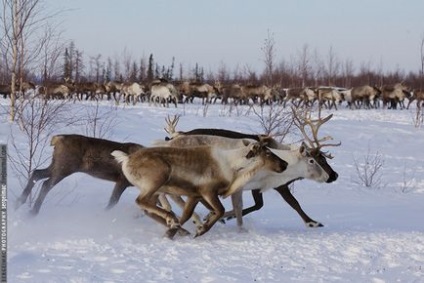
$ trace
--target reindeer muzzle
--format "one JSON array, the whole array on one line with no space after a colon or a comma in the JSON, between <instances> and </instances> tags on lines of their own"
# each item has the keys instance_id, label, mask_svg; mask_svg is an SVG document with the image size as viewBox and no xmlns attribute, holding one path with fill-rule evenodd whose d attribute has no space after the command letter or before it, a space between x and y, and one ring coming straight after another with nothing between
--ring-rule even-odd
<instances>
[{"instance_id":1,"label":"reindeer muzzle","mask_svg":"<svg viewBox=\"0 0 424 283\"><path fill-rule=\"evenodd\" d=\"M333 171L329 176L328 181L327 179L326 183L331 183L337 180L338 176L337 172Z\"/></svg>"}]
</instances>

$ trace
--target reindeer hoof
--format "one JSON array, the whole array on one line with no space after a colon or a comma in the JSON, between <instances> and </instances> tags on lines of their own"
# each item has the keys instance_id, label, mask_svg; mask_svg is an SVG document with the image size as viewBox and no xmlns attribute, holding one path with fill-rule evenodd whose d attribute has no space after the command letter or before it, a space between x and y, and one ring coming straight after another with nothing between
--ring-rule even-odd
<instances>
[{"instance_id":1,"label":"reindeer hoof","mask_svg":"<svg viewBox=\"0 0 424 283\"><path fill-rule=\"evenodd\" d=\"M248 230L242 226L238 226L238 233L248 233Z\"/></svg>"},{"instance_id":2,"label":"reindeer hoof","mask_svg":"<svg viewBox=\"0 0 424 283\"><path fill-rule=\"evenodd\" d=\"M191 234L190 232L185 229L181 227L178 229L178 235L181 236L187 236Z\"/></svg>"},{"instance_id":3,"label":"reindeer hoof","mask_svg":"<svg viewBox=\"0 0 424 283\"><path fill-rule=\"evenodd\" d=\"M231 220L235 218L235 216L229 216L225 219L227 220Z\"/></svg>"},{"instance_id":4,"label":"reindeer hoof","mask_svg":"<svg viewBox=\"0 0 424 283\"><path fill-rule=\"evenodd\" d=\"M201 227L200 225L197 229L196 235L193 237L195 238L202 235L206 233L209 229L207 226L203 225Z\"/></svg>"},{"instance_id":5,"label":"reindeer hoof","mask_svg":"<svg viewBox=\"0 0 424 283\"><path fill-rule=\"evenodd\" d=\"M166 223L168 227L172 229L176 228L180 228L181 226L177 218L173 215L171 216L166 217Z\"/></svg>"},{"instance_id":6,"label":"reindeer hoof","mask_svg":"<svg viewBox=\"0 0 424 283\"><path fill-rule=\"evenodd\" d=\"M175 235L179 230L179 228L171 228L167 230L164 236L170 239L173 239Z\"/></svg>"},{"instance_id":7,"label":"reindeer hoof","mask_svg":"<svg viewBox=\"0 0 424 283\"><path fill-rule=\"evenodd\" d=\"M309 222L304 223L306 224L306 227L311 228L325 227L324 226L322 223L314 221L311 221Z\"/></svg>"}]
</instances>

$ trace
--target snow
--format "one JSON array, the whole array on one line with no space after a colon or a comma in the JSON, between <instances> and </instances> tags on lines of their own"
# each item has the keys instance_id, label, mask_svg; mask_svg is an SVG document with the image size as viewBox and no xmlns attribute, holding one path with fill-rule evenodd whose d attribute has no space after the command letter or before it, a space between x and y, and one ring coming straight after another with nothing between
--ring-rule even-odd
<instances>
[{"instance_id":1,"label":"snow","mask_svg":"<svg viewBox=\"0 0 424 283\"><path fill-rule=\"evenodd\" d=\"M75 283L90 282L314 282L424 282L424 153L423 149L424 129L413 127L414 110L360 110L338 109L331 120L322 127L322 135L330 134L343 145L329 149L334 158L329 162L339 174L338 180L330 184L320 184L305 180L294 183L293 193L307 213L314 219L324 224L323 228L306 228L301 219L273 189L264 194L264 208L244 217L245 230L240 232L234 221L218 223L202 237L175 237L174 241L163 237L166 229L144 215L134 202L139 190L133 187L127 190L116 207L108 211L104 210L114 184L81 174L74 174L57 185L47 197L38 216L30 217L27 203L15 211L13 204L23 187L9 163L8 186L8 282L71 282ZM262 132L256 116L245 106L231 109L218 104L206 108L199 104L181 105L177 108L150 107L146 103L133 106L119 106L114 110L114 126L107 137L112 140L137 142L147 146L157 139L164 139L165 115L182 114L177 130L188 130L200 127L222 128L255 133ZM381 171L381 182L377 187L367 188L359 183L354 161L361 163L367 153L372 154L378 152L385 161ZM6 114L1 114L0 143L8 143L9 154L16 156L9 135L14 130L14 141L21 150L26 150L24 135L18 132L16 126L6 122ZM95 107L95 103L81 102L69 106L69 113L80 116L82 107ZM84 126L58 127L55 133L85 133ZM112 103L102 101L99 109L107 114ZM243 195L245 206L253 204L250 192ZM196 229L191 222L184 227L193 233ZM207 211L200 206L197 210L203 216ZM224 199L223 204L230 209L230 200ZM51 147L44 155L50 159ZM1 100L2 107L7 107L7 101Z\"/></svg>"}]
</instances>

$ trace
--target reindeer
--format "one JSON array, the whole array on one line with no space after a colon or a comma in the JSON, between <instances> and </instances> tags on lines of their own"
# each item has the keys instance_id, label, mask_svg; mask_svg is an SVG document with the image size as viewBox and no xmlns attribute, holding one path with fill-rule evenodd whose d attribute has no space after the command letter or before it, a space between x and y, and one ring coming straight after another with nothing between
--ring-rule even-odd
<instances>
[{"instance_id":1,"label":"reindeer","mask_svg":"<svg viewBox=\"0 0 424 283\"><path fill-rule=\"evenodd\" d=\"M409 109L411 103L415 100L416 100L417 104L417 108L421 108L423 106L422 104L424 100L424 91L420 89L414 89L412 93L410 99L409 97L408 101L409 99L406 109Z\"/></svg>"},{"instance_id":2,"label":"reindeer","mask_svg":"<svg viewBox=\"0 0 424 283\"><path fill-rule=\"evenodd\" d=\"M268 104L272 103L274 96L274 94L273 89L265 85L247 85L242 87L242 90L247 98L252 100L255 104L257 100L258 101L260 105Z\"/></svg>"},{"instance_id":3,"label":"reindeer","mask_svg":"<svg viewBox=\"0 0 424 283\"><path fill-rule=\"evenodd\" d=\"M15 84L15 91L20 94L24 96L30 91L34 91L36 90L36 86L34 83L30 82L22 82L21 84L19 83ZM4 99L5 99L11 95L11 85L9 84L6 85L2 84L0 86L0 94L2 94Z\"/></svg>"},{"instance_id":4,"label":"reindeer","mask_svg":"<svg viewBox=\"0 0 424 283\"><path fill-rule=\"evenodd\" d=\"M269 188L273 188L278 191L285 200L297 211L304 221L307 227L322 227L322 224L310 218L301 208L299 204L288 188L289 184L296 180L304 178L315 180L319 182L326 182L330 183L336 180L338 175L328 164L325 159L333 157L324 153L319 149L324 145L317 146L309 138L305 137L310 145L303 144L298 148L280 144L272 138L266 137L267 145L273 153L285 160L289 163L288 168L283 172L279 174L272 174L269 176L260 176L256 179L252 179L250 183L244 187L245 190L251 190L255 201L255 206L247 209L243 210L243 215L259 209L263 206L262 191ZM233 148L239 146L240 142L263 140L265 136L244 134L227 130L217 129L197 129L187 132L176 132L175 130L179 117L176 115L172 121L168 116L166 132L171 135L171 139L167 142L156 143L156 145L182 147L200 145L211 144L225 148ZM232 218L235 213L237 217L238 225L242 226L241 211L241 192L236 193L231 196L235 212L227 212L226 217ZM307 120L309 125L313 128L314 137L316 137L319 127L330 119L332 115L328 117L317 121ZM307 134L303 129L302 133ZM313 125L319 122L319 125Z\"/></svg>"},{"instance_id":5,"label":"reindeer","mask_svg":"<svg viewBox=\"0 0 424 283\"><path fill-rule=\"evenodd\" d=\"M232 101L235 105L240 104L248 104L249 100L242 88L243 87L239 84L233 84L229 85L221 86L222 94L222 98L221 103L224 104L228 104L231 97Z\"/></svg>"},{"instance_id":6,"label":"reindeer","mask_svg":"<svg viewBox=\"0 0 424 283\"><path fill-rule=\"evenodd\" d=\"M122 170L129 181L141 190L136 202L150 217L169 227L165 235L172 239L176 233L192 214L198 202L202 201L211 210L205 221L197 230L196 237L204 234L222 217L225 211L223 206L217 196L225 194L227 190L233 191L244 185L258 173L271 172L282 172L286 167L287 163L273 154L265 147L258 143L246 145L240 148L228 150L221 149L217 146L203 146L186 148L158 147L140 149L129 155L119 150L113 151L112 154L118 162L122 163ZM188 196L181 218L177 218L174 213L157 206L157 198L159 193L164 193Z\"/></svg>"},{"instance_id":7,"label":"reindeer","mask_svg":"<svg viewBox=\"0 0 424 283\"><path fill-rule=\"evenodd\" d=\"M5 98L10 97L11 91L11 85L9 84L6 85L2 84L0 86L0 94L2 94L4 99L7 99Z\"/></svg>"},{"instance_id":8,"label":"reindeer","mask_svg":"<svg viewBox=\"0 0 424 283\"><path fill-rule=\"evenodd\" d=\"M377 107L377 101L381 95L381 91L379 88L367 85L362 86L354 87L349 90L342 91L342 94L348 105L351 109L364 107L369 109Z\"/></svg>"},{"instance_id":9,"label":"reindeer","mask_svg":"<svg viewBox=\"0 0 424 283\"><path fill-rule=\"evenodd\" d=\"M115 150L120 150L127 153L132 153L139 149L143 148L143 146L135 143L121 143L113 141L88 137L79 135L57 135L52 137L51 144L54 147L51 164L45 169L36 169L32 173L25 188L16 203L16 209L25 203L35 184L38 180L46 179L43 183L39 194L31 211L34 215L38 214L44 200L49 191L58 183L65 178L77 172L85 173L96 178L115 182L115 186L109 201L107 208L111 208L118 202L120 197L126 188L131 185L122 172L121 167L113 158L110 154Z\"/></svg>"},{"instance_id":10,"label":"reindeer","mask_svg":"<svg viewBox=\"0 0 424 283\"><path fill-rule=\"evenodd\" d=\"M217 98L217 93L219 92L217 88L206 83L203 83L191 82L186 81L181 83L178 87L180 94L185 96L184 102L186 103L189 102L193 102L194 98L197 97L202 99L202 104L205 104L210 103L215 99Z\"/></svg>"},{"instance_id":11,"label":"reindeer","mask_svg":"<svg viewBox=\"0 0 424 283\"><path fill-rule=\"evenodd\" d=\"M45 99L70 99L75 92L76 89L74 81L68 78L64 78L64 82L46 82L42 85L37 87L37 96L40 96Z\"/></svg>"},{"instance_id":12,"label":"reindeer","mask_svg":"<svg viewBox=\"0 0 424 283\"><path fill-rule=\"evenodd\" d=\"M321 87L316 89L317 97L318 97L319 107L322 107L322 105L326 105L326 102L328 105L328 109L332 109L333 105L336 110L337 110L337 105L341 103L341 95L336 89L329 87Z\"/></svg>"},{"instance_id":13,"label":"reindeer","mask_svg":"<svg viewBox=\"0 0 424 283\"><path fill-rule=\"evenodd\" d=\"M176 108L179 100L179 96L178 92L174 86L170 83L157 80L153 81L150 90L151 91L149 104L154 103L155 106L158 102L162 104L167 107L169 107L169 102L175 103L174 104Z\"/></svg>"},{"instance_id":14,"label":"reindeer","mask_svg":"<svg viewBox=\"0 0 424 283\"><path fill-rule=\"evenodd\" d=\"M63 84L50 84L48 85L44 85L39 87L38 90L38 94L43 96L42 97L45 99L67 99L71 98L73 91L73 90L70 86Z\"/></svg>"},{"instance_id":15,"label":"reindeer","mask_svg":"<svg viewBox=\"0 0 424 283\"><path fill-rule=\"evenodd\" d=\"M404 101L405 97L409 99L411 97L411 93L409 92L407 87L401 83L398 83L394 85L386 85L381 88L383 105L383 108L386 108L388 103L390 103L389 109L397 109L397 105L399 102L400 109L401 109L405 108Z\"/></svg>"},{"instance_id":16,"label":"reindeer","mask_svg":"<svg viewBox=\"0 0 424 283\"><path fill-rule=\"evenodd\" d=\"M109 100L113 97L115 101L116 102L118 103L120 99L120 95L117 99L116 94L119 93L119 95L121 91L123 84L122 82L113 81L109 81L104 85L108 99Z\"/></svg>"},{"instance_id":17,"label":"reindeer","mask_svg":"<svg viewBox=\"0 0 424 283\"><path fill-rule=\"evenodd\" d=\"M286 95L284 98L283 103L283 107L286 107L287 102L291 102L295 107L299 107L303 105L308 106L308 105L312 105L316 99L316 95L315 91L311 88L305 87L307 88L290 88L286 90Z\"/></svg>"},{"instance_id":18,"label":"reindeer","mask_svg":"<svg viewBox=\"0 0 424 283\"><path fill-rule=\"evenodd\" d=\"M94 82L83 82L79 83L75 83L75 93L76 99L81 100L83 99L84 94L86 95L85 100L96 100L98 94L102 94L106 93L106 90L104 86L98 83Z\"/></svg>"},{"instance_id":19,"label":"reindeer","mask_svg":"<svg viewBox=\"0 0 424 283\"><path fill-rule=\"evenodd\" d=\"M141 103L142 97L146 94L144 90L144 86L139 84L135 82L131 83L125 84L124 83L121 89L121 94L123 94L125 103L128 104L131 100L133 101L133 105L135 105L138 99Z\"/></svg>"}]
</instances>

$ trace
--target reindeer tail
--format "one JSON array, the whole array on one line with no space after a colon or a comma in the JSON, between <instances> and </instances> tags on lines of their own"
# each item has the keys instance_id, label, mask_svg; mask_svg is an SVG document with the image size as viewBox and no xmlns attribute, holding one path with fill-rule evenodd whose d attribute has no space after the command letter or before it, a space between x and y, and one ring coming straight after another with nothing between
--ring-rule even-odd
<instances>
[{"instance_id":1,"label":"reindeer tail","mask_svg":"<svg viewBox=\"0 0 424 283\"><path fill-rule=\"evenodd\" d=\"M128 160L128 154L125 153L125 152L118 150L116 150L112 152L111 155L114 156L115 160L119 163L122 163Z\"/></svg>"}]
</instances>

